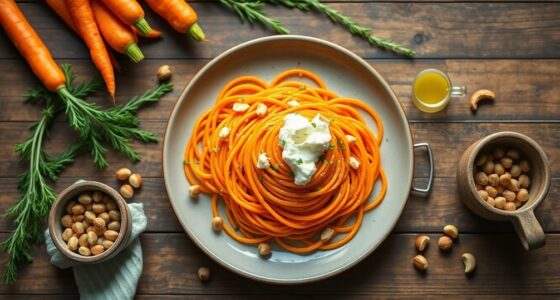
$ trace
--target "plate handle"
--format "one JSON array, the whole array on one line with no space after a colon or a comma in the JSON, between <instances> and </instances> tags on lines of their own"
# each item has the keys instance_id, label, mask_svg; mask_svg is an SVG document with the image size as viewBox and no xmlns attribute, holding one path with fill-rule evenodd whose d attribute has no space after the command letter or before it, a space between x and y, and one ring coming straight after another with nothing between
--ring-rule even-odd
<instances>
[{"instance_id":1,"label":"plate handle","mask_svg":"<svg viewBox=\"0 0 560 300\"><path fill-rule=\"evenodd\" d=\"M415 149L420 148L426 148L429 160L429 179L426 187L424 188L412 187L412 194L418 196L423 197L427 197L429 194L432 186L434 173L434 167L432 151L430 145L427 143L417 143L419 144L414 144L413 148Z\"/></svg>"}]
</instances>

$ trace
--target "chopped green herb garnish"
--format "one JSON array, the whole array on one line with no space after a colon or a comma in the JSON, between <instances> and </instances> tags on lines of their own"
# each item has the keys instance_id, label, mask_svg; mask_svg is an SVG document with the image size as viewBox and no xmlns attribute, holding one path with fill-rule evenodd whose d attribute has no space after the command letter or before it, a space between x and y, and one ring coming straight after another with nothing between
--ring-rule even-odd
<instances>
[{"instance_id":1,"label":"chopped green herb garnish","mask_svg":"<svg viewBox=\"0 0 560 300\"><path fill-rule=\"evenodd\" d=\"M218 147L213 147L212 152L216 153L220 150L219 149Z\"/></svg>"},{"instance_id":2,"label":"chopped green herb garnish","mask_svg":"<svg viewBox=\"0 0 560 300\"><path fill-rule=\"evenodd\" d=\"M299 88L300 91L302 91L306 89L306 86L304 85L300 85Z\"/></svg>"},{"instance_id":3,"label":"chopped green herb garnish","mask_svg":"<svg viewBox=\"0 0 560 300\"><path fill-rule=\"evenodd\" d=\"M189 165L190 164L189 160L185 160L187 159L183 160L183 164L185 165Z\"/></svg>"},{"instance_id":4,"label":"chopped green herb garnish","mask_svg":"<svg viewBox=\"0 0 560 300\"><path fill-rule=\"evenodd\" d=\"M328 150L335 150L336 148L336 146L335 145L329 144Z\"/></svg>"},{"instance_id":5,"label":"chopped green herb garnish","mask_svg":"<svg viewBox=\"0 0 560 300\"><path fill-rule=\"evenodd\" d=\"M312 127L316 128L317 127L316 123L313 122L311 123Z\"/></svg>"},{"instance_id":6,"label":"chopped green herb garnish","mask_svg":"<svg viewBox=\"0 0 560 300\"><path fill-rule=\"evenodd\" d=\"M273 164L275 165L271 165L271 166L274 171L278 171L280 168L279 164Z\"/></svg>"},{"instance_id":7,"label":"chopped green herb garnish","mask_svg":"<svg viewBox=\"0 0 560 300\"><path fill-rule=\"evenodd\" d=\"M301 158L296 161L296 162L298 165L303 164L303 160Z\"/></svg>"}]
</instances>

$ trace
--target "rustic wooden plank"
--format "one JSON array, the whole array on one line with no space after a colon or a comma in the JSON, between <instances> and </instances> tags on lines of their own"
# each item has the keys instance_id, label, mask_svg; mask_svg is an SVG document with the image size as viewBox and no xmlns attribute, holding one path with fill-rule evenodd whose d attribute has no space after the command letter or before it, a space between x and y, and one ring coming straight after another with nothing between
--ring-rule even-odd
<instances>
[{"instance_id":1,"label":"rustic wooden plank","mask_svg":"<svg viewBox=\"0 0 560 300\"><path fill-rule=\"evenodd\" d=\"M558 98L560 91L560 60L420 60L412 62L404 60L368 60L387 80L399 97L410 122L438 121L445 122L474 121L533 121L560 121L560 102ZM206 64L207 60L150 60L137 64L123 62L123 71L117 75L117 103L123 103L134 95L142 93L155 84L155 73L159 65L164 63L173 66L175 90L166 96L153 108L144 109L139 113L142 120L166 121L178 97L183 89L201 67ZM467 86L469 94L481 88L487 88L496 92L498 99L493 103L482 104L475 115L470 110L467 97L453 99L445 111L434 114L423 113L410 102L412 80L419 71L429 67L434 67L448 72L454 82ZM36 107L22 103L22 97L29 88L40 85L23 60L5 60L0 65L0 74L4 74L5 80L0 81L0 88L3 97L0 112L0 121L32 121L40 118L40 106ZM88 60L71 60L66 62L72 63L79 79L91 78L97 72ZM110 101L104 92L91 100L101 104L108 104Z\"/></svg>"},{"instance_id":2,"label":"rustic wooden plank","mask_svg":"<svg viewBox=\"0 0 560 300\"><path fill-rule=\"evenodd\" d=\"M349 297L353 295L403 294L426 295L462 295L541 294L548 295L560 293L560 265L556 263L560 258L560 234L547 234L547 244L544 248L530 252L525 252L514 234L462 234L450 253L441 253L432 243L425 254L430 264L427 274L420 274L412 268L411 259L414 255L414 234L392 234L375 252L349 271L321 282L293 287L258 283L227 271L212 261L193 244L185 234L143 234L141 238L144 258L144 269L138 288L138 294L160 294L255 295L286 294L307 295L311 294ZM43 245L34 251L35 262L21 269L17 285L10 288L0 284L0 293L53 294L76 292L70 270L61 271L49 264ZM465 251L475 253L477 260L477 268L473 276L465 276L459 257ZM213 275L211 282L201 283L196 276L196 269L201 266L209 266Z\"/></svg>"},{"instance_id":3,"label":"rustic wooden plank","mask_svg":"<svg viewBox=\"0 0 560 300\"><path fill-rule=\"evenodd\" d=\"M333 3L332 7L351 17L358 23L375 29L374 33L380 37L387 38L416 50L420 58L448 57L461 58L471 57L514 58L528 57L557 58L560 48L560 21L557 17L560 13L560 7L554 3L395 3L353 3ZM199 45L179 33L172 33L162 19L148 11L148 18L155 28L160 28L165 31L165 38L158 42L142 46L147 58L197 57L213 57L236 44L273 33L259 25L251 26L241 23L236 15L216 3L192 3L200 17L200 24L207 33L208 41ZM266 11L284 23L291 33L314 36L330 40L350 49L365 57L396 57L390 53L368 45L357 37L352 37L345 29L332 23L325 17L316 13L305 14L273 6ZM34 26L50 48L56 58L84 58L88 55L83 44L41 3L22 3L21 8ZM0 58L18 57L12 46L2 42L0 46ZM0 40L6 40L5 33L0 33Z\"/></svg>"},{"instance_id":4,"label":"rustic wooden plank","mask_svg":"<svg viewBox=\"0 0 560 300\"><path fill-rule=\"evenodd\" d=\"M496 232L503 233L510 233L514 232L512 224L508 222L493 222L482 219L469 211L460 200L457 190L455 178L437 178L434 182L431 195L426 199L411 196L393 232L400 233L433 232L440 232L444 224L456 224L462 233ZM167 196L162 178L144 178L142 189L136 191L132 202L143 203L148 220L147 232L183 232L183 229L178 222ZM545 232L560 232L560 215L556 212L560 211L560 202L554 200L560 198L560 179L554 179L547 198L536 211L536 215L540 222ZM8 178L0 181L0 211L4 211L15 202L19 194L16 188L18 181L14 178ZM79 178L61 178L53 187L56 192L60 192ZM112 177L88 177L86 179L99 181L118 189L119 183ZM0 223L0 232L10 232L14 227L11 219L1 218Z\"/></svg>"},{"instance_id":5,"label":"rustic wooden plank","mask_svg":"<svg viewBox=\"0 0 560 300\"><path fill-rule=\"evenodd\" d=\"M478 139L495 132L508 130L523 133L533 138L543 147L549 158L553 177L560 177L560 162L554 158L560 156L560 150L557 137L560 130L560 123L547 123L543 124L533 123L413 123L411 126L415 142L427 142L431 144L434 154L436 177L455 177L457 162L463 150ZM0 177L16 177L22 169L13 148L14 144L24 141L28 133L29 122L0 122ZM132 168L148 177L162 177L162 142L165 126L163 122L141 122L141 127L159 134L160 144L145 144L135 143L137 149L144 159ZM109 152L107 158L111 165L104 171L94 169L88 155L81 155L72 166L60 176L69 177L113 176L116 169L120 167L133 165L125 157L118 153ZM73 140L74 132L61 123L54 125L50 141L46 142L46 150L52 153L58 153ZM426 172L425 164L419 164L417 170L420 177L425 176Z\"/></svg>"},{"instance_id":6,"label":"rustic wooden plank","mask_svg":"<svg viewBox=\"0 0 560 300\"><path fill-rule=\"evenodd\" d=\"M160 299L164 300L183 299L188 296L188 299L209 299L232 300L236 299L251 300L259 300L264 298L272 300L283 300L287 297L294 300L307 299L316 299L311 295L300 295L286 294L266 295L262 294L256 295L249 294L237 295L232 295L228 294L224 295L183 295L154 294L150 295L142 294L137 294L134 299ZM79 294L71 295L52 294L50 295L39 295L19 294L17 295L9 294L11 300L56 300L79 299ZM554 295L492 295L481 295L477 294L476 299L486 300L509 299L557 299ZM355 299L359 300L366 299L371 299L371 295L355 295L333 296L325 295L320 298L329 300L334 299ZM422 298L425 299L448 299L448 297L453 296L453 299L472 299L472 296L462 295L430 295ZM410 299L404 295L381 294L376 294L374 299ZM411 300L416 298L410 297Z\"/></svg>"}]
</instances>

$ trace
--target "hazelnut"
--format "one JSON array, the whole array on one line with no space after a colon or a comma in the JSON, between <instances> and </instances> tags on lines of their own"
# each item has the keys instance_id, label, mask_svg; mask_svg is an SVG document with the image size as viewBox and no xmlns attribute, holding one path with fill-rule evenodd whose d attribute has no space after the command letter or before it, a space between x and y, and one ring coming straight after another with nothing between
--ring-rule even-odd
<instances>
[{"instance_id":1,"label":"hazelnut","mask_svg":"<svg viewBox=\"0 0 560 300\"><path fill-rule=\"evenodd\" d=\"M93 202L97 203L102 201L105 195L103 195L105 194L99 191L95 191L92 195Z\"/></svg>"},{"instance_id":2,"label":"hazelnut","mask_svg":"<svg viewBox=\"0 0 560 300\"><path fill-rule=\"evenodd\" d=\"M118 221L114 221L110 222L107 226L107 227L110 231L111 230L118 232L119 232L121 227L121 223Z\"/></svg>"},{"instance_id":3,"label":"hazelnut","mask_svg":"<svg viewBox=\"0 0 560 300\"><path fill-rule=\"evenodd\" d=\"M83 214L79 214L81 215L73 215L72 217L72 221L75 222L82 222L85 218Z\"/></svg>"},{"instance_id":4,"label":"hazelnut","mask_svg":"<svg viewBox=\"0 0 560 300\"><path fill-rule=\"evenodd\" d=\"M90 194L91 193L82 193L79 195L78 202L84 205L90 204L92 202L92 198Z\"/></svg>"},{"instance_id":5,"label":"hazelnut","mask_svg":"<svg viewBox=\"0 0 560 300\"><path fill-rule=\"evenodd\" d=\"M489 174L493 173L494 169L494 162L492 161L488 161L482 166L482 171L483 169L484 173Z\"/></svg>"},{"instance_id":6,"label":"hazelnut","mask_svg":"<svg viewBox=\"0 0 560 300\"><path fill-rule=\"evenodd\" d=\"M203 281L207 281L209 280L211 275L210 270L209 268L205 267L200 267L197 272L197 273L199 280Z\"/></svg>"},{"instance_id":7,"label":"hazelnut","mask_svg":"<svg viewBox=\"0 0 560 300\"><path fill-rule=\"evenodd\" d=\"M102 213L106 211L106 205L103 203L95 203L94 205L93 203L92 210L97 214L98 214Z\"/></svg>"},{"instance_id":8,"label":"hazelnut","mask_svg":"<svg viewBox=\"0 0 560 300\"><path fill-rule=\"evenodd\" d=\"M520 184L518 180L514 179L511 179L510 182L509 186L508 184L508 189L514 192L518 192L520 188Z\"/></svg>"},{"instance_id":9,"label":"hazelnut","mask_svg":"<svg viewBox=\"0 0 560 300\"><path fill-rule=\"evenodd\" d=\"M520 152L516 149L510 149L506 152L506 156L514 160L516 160L520 158Z\"/></svg>"},{"instance_id":10,"label":"hazelnut","mask_svg":"<svg viewBox=\"0 0 560 300\"><path fill-rule=\"evenodd\" d=\"M119 233L113 230L108 230L104 232L104 238L106 239L114 242L117 238Z\"/></svg>"},{"instance_id":11,"label":"hazelnut","mask_svg":"<svg viewBox=\"0 0 560 300\"><path fill-rule=\"evenodd\" d=\"M484 186L488 184L488 179L489 181L487 174L486 174L483 172L478 172L475 176L475 182L479 184Z\"/></svg>"},{"instance_id":12,"label":"hazelnut","mask_svg":"<svg viewBox=\"0 0 560 300\"><path fill-rule=\"evenodd\" d=\"M424 256L420 255L416 255L413 259L413 266L419 271L426 271L428 267L428 262L426 258Z\"/></svg>"},{"instance_id":13,"label":"hazelnut","mask_svg":"<svg viewBox=\"0 0 560 300\"><path fill-rule=\"evenodd\" d=\"M477 159L475 163L476 166L479 167L483 166L486 162L488 158L486 155L480 155Z\"/></svg>"},{"instance_id":14,"label":"hazelnut","mask_svg":"<svg viewBox=\"0 0 560 300\"><path fill-rule=\"evenodd\" d=\"M200 186L198 185L193 185L188 188L189 194L191 198L198 198L198 197L200 193Z\"/></svg>"},{"instance_id":15,"label":"hazelnut","mask_svg":"<svg viewBox=\"0 0 560 300\"><path fill-rule=\"evenodd\" d=\"M465 273L468 274L474 271L474 270L476 266L476 260L474 256L470 253L463 253L461 256L461 258L464 264L465 268Z\"/></svg>"},{"instance_id":16,"label":"hazelnut","mask_svg":"<svg viewBox=\"0 0 560 300\"><path fill-rule=\"evenodd\" d=\"M84 229L83 223L79 222L75 222L72 226L72 230L76 233L81 235L82 234L85 232L85 227Z\"/></svg>"},{"instance_id":17,"label":"hazelnut","mask_svg":"<svg viewBox=\"0 0 560 300\"><path fill-rule=\"evenodd\" d=\"M511 166L510 172L511 176L515 178L519 177L521 175L522 171L520 166L516 164L515 164Z\"/></svg>"},{"instance_id":18,"label":"hazelnut","mask_svg":"<svg viewBox=\"0 0 560 300\"><path fill-rule=\"evenodd\" d=\"M508 169L512 167L513 161L510 157L504 157L500 159L500 161L501 165L506 169Z\"/></svg>"},{"instance_id":19,"label":"hazelnut","mask_svg":"<svg viewBox=\"0 0 560 300\"><path fill-rule=\"evenodd\" d=\"M104 220L107 225L111 220L111 219L108 213L106 212L104 212L100 214L99 213L98 217Z\"/></svg>"},{"instance_id":20,"label":"hazelnut","mask_svg":"<svg viewBox=\"0 0 560 300\"><path fill-rule=\"evenodd\" d=\"M269 244L267 243L262 243L258 244L258 251L259 255L263 257L267 256L271 254L271 248Z\"/></svg>"},{"instance_id":21,"label":"hazelnut","mask_svg":"<svg viewBox=\"0 0 560 300\"><path fill-rule=\"evenodd\" d=\"M430 239L430 237L426 235L421 235L417 237L415 241L415 246L417 250L421 252L425 250L427 247L429 243Z\"/></svg>"},{"instance_id":22,"label":"hazelnut","mask_svg":"<svg viewBox=\"0 0 560 300\"><path fill-rule=\"evenodd\" d=\"M105 251L105 248L101 245L96 245L91 248L91 254L96 255L100 254Z\"/></svg>"},{"instance_id":23,"label":"hazelnut","mask_svg":"<svg viewBox=\"0 0 560 300\"><path fill-rule=\"evenodd\" d=\"M86 233L87 237L87 241L89 245L95 245L97 242L98 237L96 233L94 231L90 231Z\"/></svg>"},{"instance_id":24,"label":"hazelnut","mask_svg":"<svg viewBox=\"0 0 560 300\"><path fill-rule=\"evenodd\" d=\"M129 199L133 197L134 193L133 187L132 186L128 184L125 184L121 186L119 192L120 190L120 193L125 199Z\"/></svg>"},{"instance_id":25,"label":"hazelnut","mask_svg":"<svg viewBox=\"0 0 560 300\"><path fill-rule=\"evenodd\" d=\"M102 242L103 247L106 249L108 249L113 245L113 241L104 239Z\"/></svg>"},{"instance_id":26,"label":"hazelnut","mask_svg":"<svg viewBox=\"0 0 560 300\"><path fill-rule=\"evenodd\" d=\"M116 176L117 180L123 181L127 179L132 173L130 169L126 168L122 168L118 170L117 169Z\"/></svg>"},{"instance_id":27,"label":"hazelnut","mask_svg":"<svg viewBox=\"0 0 560 300\"><path fill-rule=\"evenodd\" d=\"M142 176L139 174L137 173L133 173L129 178L129 182L132 187L136 188L140 188L142 185Z\"/></svg>"},{"instance_id":28,"label":"hazelnut","mask_svg":"<svg viewBox=\"0 0 560 300\"><path fill-rule=\"evenodd\" d=\"M495 159L499 159L503 157L505 154L505 150L503 148L499 147L498 147L494 149L493 154Z\"/></svg>"},{"instance_id":29,"label":"hazelnut","mask_svg":"<svg viewBox=\"0 0 560 300\"><path fill-rule=\"evenodd\" d=\"M530 171L530 163L526 160L521 160L519 163L519 165L521 169L524 173L526 173Z\"/></svg>"},{"instance_id":30,"label":"hazelnut","mask_svg":"<svg viewBox=\"0 0 560 300\"><path fill-rule=\"evenodd\" d=\"M498 195L502 195L503 191L505 190L504 186L500 185L499 185L495 187L498 193Z\"/></svg>"},{"instance_id":31,"label":"hazelnut","mask_svg":"<svg viewBox=\"0 0 560 300\"><path fill-rule=\"evenodd\" d=\"M157 77L160 82L165 82L170 80L172 76L172 72L170 66L168 65L163 65L159 67L157 71Z\"/></svg>"},{"instance_id":32,"label":"hazelnut","mask_svg":"<svg viewBox=\"0 0 560 300\"><path fill-rule=\"evenodd\" d=\"M61 219L61 223L65 228L69 228L71 227L73 223L72 216L68 215L64 215Z\"/></svg>"},{"instance_id":33,"label":"hazelnut","mask_svg":"<svg viewBox=\"0 0 560 300\"><path fill-rule=\"evenodd\" d=\"M508 211L512 211L516 210L517 207L516 206L513 202L506 202L505 206L505 210Z\"/></svg>"},{"instance_id":34,"label":"hazelnut","mask_svg":"<svg viewBox=\"0 0 560 300\"><path fill-rule=\"evenodd\" d=\"M117 205L115 201L111 199L110 199L104 204L106 204L106 208L109 212L111 210L115 210L117 209Z\"/></svg>"},{"instance_id":35,"label":"hazelnut","mask_svg":"<svg viewBox=\"0 0 560 300\"><path fill-rule=\"evenodd\" d=\"M507 202L505 198L500 196L501 197L496 197L494 201L495 205L496 208L500 209L504 209L505 207L506 202Z\"/></svg>"},{"instance_id":36,"label":"hazelnut","mask_svg":"<svg viewBox=\"0 0 560 300\"><path fill-rule=\"evenodd\" d=\"M516 199L521 202L526 202L528 200L528 196L529 194L527 189L523 188L521 188L517 194Z\"/></svg>"},{"instance_id":37,"label":"hazelnut","mask_svg":"<svg viewBox=\"0 0 560 300\"><path fill-rule=\"evenodd\" d=\"M84 256L90 256L91 254L91 252L89 248L85 246L81 246L78 251L79 251L80 254Z\"/></svg>"},{"instance_id":38,"label":"hazelnut","mask_svg":"<svg viewBox=\"0 0 560 300\"><path fill-rule=\"evenodd\" d=\"M438 245L439 249L444 251L448 250L452 247L453 243L452 239L450 237L446 236L441 236L438 240Z\"/></svg>"},{"instance_id":39,"label":"hazelnut","mask_svg":"<svg viewBox=\"0 0 560 300\"><path fill-rule=\"evenodd\" d=\"M530 179L527 175L523 174L524 175L520 175L518 179L520 186L520 187L524 188L528 188L530 184Z\"/></svg>"},{"instance_id":40,"label":"hazelnut","mask_svg":"<svg viewBox=\"0 0 560 300\"><path fill-rule=\"evenodd\" d=\"M74 233L72 229L71 228L67 228L63 231L62 236L63 240L67 242L73 235Z\"/></svg>"},{"instance_id":41,"label":"hazelnut","mask_svg":"<svg viewBox=\"0 0 560 300\"><path fill-rule=\"evenodd\" d=\"M223 219L221 217L217 216L213 218L211 223L212 229L213 231L218 232L222 230L223 223Z\"/></svg>"},{"instance_id":42,"label":"hazelnut","mask_svg":"<svg viewBox=\"0 0 560 300\"><path fill-rule=\"evenodd\" d=\"M487 186L486 185L485 190L491 198L492 197L496 197L498 194L497 190L495 190L497 189L491 186Z\"/></svg>"},{"instance_id":43,"label":"hazelnut","mask_svg":"<svg viewBox=\"0 0 560 300\"><path fill-rule=\"evenodd\" d=\"M498 176L503 174L505 173L505 169L504 168L501 164L502 163L495 163L494 167L494 171Z\"/></svg>"},{"instance_id":44,"label":"hazelnut","mask_svg":"<svg viewBox=\"0 0 560 300\"><path fill-rule=\"evenodd\" d=\"M72 251L76 251L78 248L78 238L74 236L73 236L69 238L67 245L68 245L68 249Z\"/></svg>"},{"instance_id":45,"label":"hazelnut","mask_svg":"<svg viewBox=\"0 0 560 300\"><path fill-rule=\"evenodd\" d=\"M515 200L516 196L517 195L513 192L509 190L504 190L504 192L502 194L506 201L511 202Z\"/></svg>"},{"instance_id":46,"label":"hazelnut","mask_svg":"<svg viewBox=\"0 0 560 300\"><path fill-rule=\"evenodd\" d=\"M84 205L80 204L74 204L76 205L72 206L71 211L73 215L79 215L84 213L85 209Z\"/></svg>"},{"instance_id":47,"label":"hazelnut","mask_svg":"<svg viewBox=\"0 0 560 300\"><path fill-rule=\"evenodd\" d=\"M495 173L488 176L488 182L491 186L496 187L500 184L499 181L499 175Z\"/></svg>"},{"instance_id":48,"label":"hazelnut","mask_svg":"<svg viewBox=\"0 0 560 300\"><path fill-rule=\"evenodd\" d=\"M507 173L501 175L499 179L501 185L505 187L509 186L509 184L511 180L511 174Z\"/></svg>"},{"instance_id":49,"label":"hazelnut","mask_svg":"<svg viewBox=\"0 0 560 300\"><path fill-rule=\"evenodd\" d=\"M477 191L479 195L482 199L483 200L487 200L487 199L489 196L487 191L483 190L479 190Z\"/></svg>"},{"instance_id":50,"label":"hazelnut","mask_svg":"<svg viewBox=\"0 0 560 300\"><path fill-rule=\"evenodd\" d=\"M105 220L99 217L94 219L93 224L94 228L96 228L100 229L105 227L106 225L106 224Z\"/></svg>"},{"instance_id":51,"label":"hazelnut","mask_svg":"<svg viewBox=\"0 0 560 300\"><path fill-rule=\"evenodd\" d=\"M108 214L111 220L116 221L120 221L121 219L120 213L116 210L110 210Z\"/></svg>"},{"instance_id":52,"label":"hazelnut","mask_svg":"<svg viewBox=\"0 0 560 300\"><path fill-rule=\"evenodd\" d=\"M87 238L87 234L83 233L85 234L80 235L80 236L78 240L80 246L85 246L85 247L89 246L88 240Z\"/></svg>"},{"instance_id":53,"label":"hazelnut","mask_svg":"<svg viewBox=\"0 0 560 300\"><path fill-rule=\"evenodd\" d=\"M445 225L443 229L443 233L452 239L456 239L458 236L458 229L456 226L452 225Z\"/></svg>"},{"instance_id":54,"label":"hazelnut","mask_svg":"<svg viewBox=\"0 0 560 300\"><path fill-rule=\"evenodd\" d=\"M493 207L495 207L495 199L491 197L489 197L486 199L486 203L489 203L487 204Z\"/></svg>"},{"instance_id":55,"label":"hazelnut","mask_svg":"<svg viewBox=\"0 0 560 300\"><path fill-rule=\"evenodd\" d=\"M90 211L87 211L84 213L85 221L86 219L89 223L93 223L96 217L96 214L94 212Z\"/></svg>"},{"instance_id":56,"label":"hazelnut","mask_svg":"<svg viewBox=\"0 0 560 300\"><path fill-rule=\"evenodd\" d=\"M72 208L76 203L76 201L71 201L67 204L66 208L66 212L69 214L73 214L72 212Z\"/></svg>"}]
</instances>

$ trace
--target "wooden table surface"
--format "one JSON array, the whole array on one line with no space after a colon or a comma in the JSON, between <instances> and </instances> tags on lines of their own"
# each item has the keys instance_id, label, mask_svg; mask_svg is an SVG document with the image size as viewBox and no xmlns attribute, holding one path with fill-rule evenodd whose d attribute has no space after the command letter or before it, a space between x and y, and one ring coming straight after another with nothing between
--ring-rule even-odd
<instances>
[{"instance_id":1,"label":"wooden table surface","mask_svg":"<svg viewBox=\"0 0 560 300\"><path fill-rule=\"evenodd\" d=\"M493 1L483 2L423 0L407 1L336 1L329 3L361 24L374 28L376 34L413 48L419 53L415 60L402 58L370 46L319 14L311 13L304 14L279 7L269 8L270 14L279 18L292 33L318 37L340 44L364 58L384 76L399 96L410 122L415 142L429 142L434 150L436 173L432 194L426 199L410 197L397 225L389 237L375 252L349 271L322 282L298 286L279 286L257 283L230 272L212 261L198 249L180 227L166 196L162 176L162 139L168 116L180 92L198 70L212 58L239 43L271 34L270 30L241 23L237 17L214 1L192 1L209 41L198 44L175 32L153 13L148 13L149 22L164 32L163 40L142 42L141 46L147 59L136 66L120 56L123 71L117 75L117 101L121 102L151 87L155 82L155 71L160 64L170 64L174 70L175 90L157 104L141 111L141 127L159 133L161 143L144 146L136 144L144 160L135 166L115 152L108 155L110 166L104 171L95 170L89 156L83 155L63 173L54 188L58 192L79 178L98 180L118 188L113 175L118 167L128 166L144 175L145 185L132 201L144 203L149 220L147 231L141 237L144 256L144 269L137 291L138 298L171 298L189 296L211 299L234 298L276 299L293 298L360 298L434 295L460 297L475 297L505 295L509 298L544 297L560 297L560 114L560 4L554 1L524 3L517 1ZM535 212L546 233L546 247L532 252L524 251L510 223L497 223L486 221L474 215L459 200L455 181L456 163L465 148L480 137L503 130L512 130L528 135L541 144L549 157L553 179L548 197ZM40 84L4 33L0 32L0 209L5 211L17 199L16 177L23 169L12 146L24 140L29 126L40 117L40 107L22 103L22 96L26 90ZM470 112L467 98L453 100L444 113L423 114L410 103L411 82L417 72L428 67L436 67L447 72L454 82L466 85L471 92L481 88L489 88L497 93L496 103L482 106L476 114ZM88 78L97 73L82 42L40 1L19 1L21 8L59 63L72 63L80 78ZM0 297L29 298L76 298L77 291L71 270L59 270L49 263L44 244L33 249L34 262L20 268L17 284L12 286L0 285ZM413 269L411 259L415 254L413 243L418 233L427 233L433 240L426 254L430 264L429 270L424 276ZM61 151L77 136L60 118L54 126L47 148L53 152ZM435 242L445 224L456 224L461 231L459 241L448 254L440 253ZM467 251L476 254L478 266L474 276L465 277L459 255ZM200 283L195 272L201 266L208 266L213 273L211 282ZM4 240L13 228L12 220L1 219L0 224L0 239ZM425 163L417 167L415 182L424 182L427 171ZM98 102L107 103L106 98L97 98Z\"/></svg>"}]
</instances>

